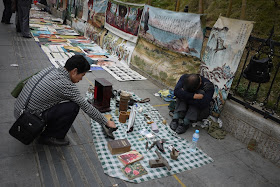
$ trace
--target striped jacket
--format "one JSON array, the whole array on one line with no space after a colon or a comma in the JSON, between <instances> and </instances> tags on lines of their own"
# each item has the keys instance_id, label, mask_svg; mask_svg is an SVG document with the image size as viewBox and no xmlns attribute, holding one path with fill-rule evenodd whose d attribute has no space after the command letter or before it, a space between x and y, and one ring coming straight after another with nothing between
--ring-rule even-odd
<instances>
[{"instance_id":1,"label":"striped jacket","mask_svg":"<svg viewBox=\"0 0 280 187\"><path fill-rule=\"evenodd\" d=\"M57 69L53 67L49 67L44 69L37 74L30 78L22 90L17 99L15 103L14 114L16 119L19 117L22 110L29 94L34 86L38 81L49 69L53 69L39 82L33 91L28 104L27 109L34 111L38 114L40 114L44 111L63 101L72 101L79 105L82 110L89 115L92 119L101 124L106 125L107 119L94 107L85 100L81 95L76 85L71 81L69 73L63 66Z\"/></svg>"}]
</instances>

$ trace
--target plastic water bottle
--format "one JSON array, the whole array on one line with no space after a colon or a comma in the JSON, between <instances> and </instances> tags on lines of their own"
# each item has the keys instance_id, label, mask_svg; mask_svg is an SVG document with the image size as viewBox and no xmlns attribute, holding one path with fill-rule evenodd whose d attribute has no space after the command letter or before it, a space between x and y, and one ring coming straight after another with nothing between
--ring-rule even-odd
<instances>
[{"instance_id":1,"label":"plastic water bottle","mask_svg":"<svg viewBox=\"0 0 280 187\"><path fill-rule=\"evenodd\" d=\"M196 152L197 143L199 138L199 130L196 130L194 134L193 133L192 142L189 148L189 151L194 152Z\"/></svg>"}]
</instances>

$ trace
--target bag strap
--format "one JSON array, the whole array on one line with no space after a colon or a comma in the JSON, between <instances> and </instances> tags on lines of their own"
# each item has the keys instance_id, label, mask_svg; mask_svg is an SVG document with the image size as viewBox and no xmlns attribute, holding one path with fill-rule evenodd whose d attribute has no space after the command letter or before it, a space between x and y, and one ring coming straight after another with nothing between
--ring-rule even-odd
<instances>
[{"instance_id":1,"label":"bag strap","mask_svg":"<svg viewBox=\"0 0 280 187\"><path fill-rule=\"evenodd\" d=\"M30 93L29 94L24 106L23 110L25 110L25 109L27 106L33 92L35 88L42 79L54 69L53 68L49 69L46 73L45 72L42 76L33 87Z\"/></svg>"}]
</instances>

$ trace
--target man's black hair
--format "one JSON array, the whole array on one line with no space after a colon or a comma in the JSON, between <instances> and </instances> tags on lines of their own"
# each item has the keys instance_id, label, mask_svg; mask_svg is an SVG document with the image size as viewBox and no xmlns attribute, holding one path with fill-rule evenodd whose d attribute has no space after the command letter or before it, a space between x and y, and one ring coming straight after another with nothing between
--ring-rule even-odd
<instances>
[{"instance_id":1,"label":"man's black hair","mask_svg":"<svg viewBox=\"0 0 280 187\"><path fill-rule=\"evenodd\" d=\"M71 57L66 61L66 63L64 67L68 70L66 71L70 71L76 68L77 68L78 71L77 72L78 74L86 72L90 69L90 66L88 62L84 56L80 55L75 55Z\"/></svg>"},{"instance_id":2,"label":"man's black hair","mask_svg":"<svg viewBox=\"0 0 280 187\"><path fill-rule=\"evenodd\" d=\"M191 74L187 76L184 82L184 90L186 90L186 91L194 93L196 91L197 91L200 85L200 75L198 74Z\"/></svg>"}]
</instances>

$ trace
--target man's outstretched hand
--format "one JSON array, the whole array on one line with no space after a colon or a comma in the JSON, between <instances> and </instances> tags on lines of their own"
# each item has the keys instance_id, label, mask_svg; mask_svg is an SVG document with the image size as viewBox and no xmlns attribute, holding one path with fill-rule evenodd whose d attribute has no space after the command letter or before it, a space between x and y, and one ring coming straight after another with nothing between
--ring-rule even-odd
<instances>
[{"instance_id":1,"label":"man's outstretched hand","mask_svg":"<svg viewBox=\"0 0 280 187\"><path fill-rule=\"evenodd\" d=\"M112 121L108 121L107 126L111 128L116 128L116 124Z\"/></svg>"}]
</instances>

